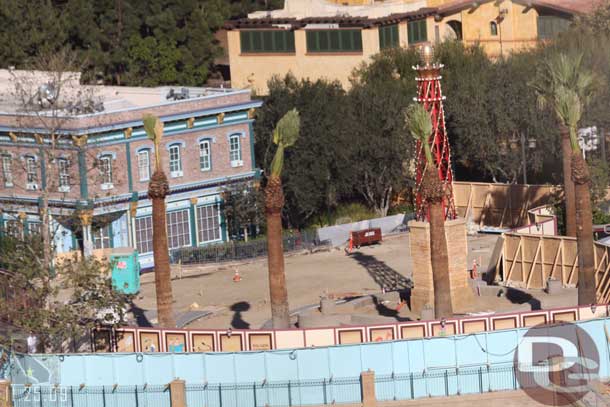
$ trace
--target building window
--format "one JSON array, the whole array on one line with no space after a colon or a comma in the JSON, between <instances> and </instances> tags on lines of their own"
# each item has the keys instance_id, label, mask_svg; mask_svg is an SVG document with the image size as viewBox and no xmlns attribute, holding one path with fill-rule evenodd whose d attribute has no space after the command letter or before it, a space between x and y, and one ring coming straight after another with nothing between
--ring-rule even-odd
<instances>
[{"instance_id":1,"label":"building window","mask_svg":"<svg viewBox=\"0 0 610 407\"><path fill-rule=\"evenodd\" d=\"M362 52L362 41L361 30L347 29L334 29L332 30L308 30L306 33L307 51L312 53L335 52Z\"/></svg>"},{"instance_id":2,"label":"building window","mask_svg":"<svg viewBox=\"0 0 610 407\"><path fill-rule=\"evenodd\" d=\"M152 244L153 235L152 216L144 216L146 217L135 218L135 228L136 248L139 254L144 254L153 252L153 242Z\"/></svg>"},{"instance_id":3,"label":"building window","mask_svg":"<svg viewBox=\"0 0 610 407\"><path fill-rule=\"evenodd\" d=\"M102 190L105 190L113 188L113 177L112 160L113 160L112 156L108 154L109 155L103 155L99 157L98 162L98 166L100 174L101 182L101 186Z\"/></svg>"},{"instance_id":4,"label":"building window","mask_svg":"<svg viewBox=\"0 0 610 407\"><path fill-rule=\"evenodd\" d=\"M570 20L556 16L542 16L538 16L537 24L538 26L538 39L548 39L553 38L562 32L568 29L570 24Z\"/></svg>"},{"instance_id":5,"label":"building window","mask_svg":"<svg viewBox=\"0 0 610 407\"><path fill-rule=\"evenodd\" d=\"M27 190L38 190L38 170L36 161L36 157L32 156L26 156L25 159L26 174Z\"/></svg>"},{"instance_id":6,"label":"building window","mask_svg":"<svg viewBox=\"0 0 610 407\"><path fill-rule=\"evenodd\" d=\"M149 181L150 177L150 150L146 149L147 150L142 150L137 153L139 179L141 183L142 182Z\"/></svg>"},{"instance_id":7,"label":"building window","mask_svg":"<svg viewBox=\"0 0 610 407\"><path fill-rule=\"evenodd\" d=\"M94 249L104 249L112 247L111 242L112 237L111 224L105 226L95 230L92 232L93 237Z\"/></svg>"},{"instance_id":8,"label":"building window","mask_svg":"<svg viewBox=\"0 0 610 407\"><path fill-rule=\"evenodd\" d=\"M12 157L9 155L2 155L2 173L3 183L5 187L11 187L13 186L12 163Z\"/></svg>"},{"instance_id":9,"label":"building window","mask_svg":"<svg viewBox=\"0 0 610 407\"><path fill-rule=\"evenodd\" d=\"M209 140L202 140L199 144L199 155L200 171L207 171L211 170L211 146Z\"/></svg>"},{"instance_id":10,"label":"building window","mask_svg":"<svg viewBox=\"0 0 610 407\"><path fill-rule=\"evenodd\" d=\"M426 19L421 20L409 21L407 25L408 31L408 40L409 44L413 44L427 41L427 28Z\"/></svg>"},{"instance_id":11,"label":"building window","mask_svg":"<svg viewBox=\"0 0 610 407\"><path fill-rule=\"evenodd\" d=\"M181 152L179 144L174 144L169 147L169 155L170 177L178 177L183 175L181 157Z\"/></svg>"},{"instance_id":12,"label":"building window","mask_svg":"<svg viewBox=\"0 0 610 407\"><path fill-rule=\"evenodd\" d=\"M393 24L395 25L381 26L378 29L379 33L379 37L380 49L384 49L396 47L399 45L399 35L398 24Z\"/></svg>"},{"instance_id":13,"label":"building window","mask_svg":"<svg viewBox=\"0 0 610 407\"><path fill-rule=\"evenodd\" d=\"M29 235L40 235L42 230L40 222L28 222L27 226L27 230Z\"/></svg>"},{"instance_id":14,"label":"building window","mask_svg":"<svg viewBox=\"0 0 610 407\"><path fill-rule=\"evenodd\" d=\"M254 30L250 31L240 31L241 53L295 53L295 45L294 32L287 30Z\"/></svg>"},{"instance_id":15,"label":"building window","mask_svg":"<svg viewBox=\"0 0 610 407\"><path fill-rule=\"evenodd\" d=\"M171 212L166 214L167 224L167 231L168 245L169 249L175 249L192 245L191 244L189 209Z\"/></svg>"},{"instance_id":16,"label":"building window","mask_svg":"<svg viewBox=\"0 0 610 407\"><path fill-rule=\"evenodd\" d=\"M63 158L58 160L58 169L59 181L58 188L60 192L67 192L70 190L69 167L69 161Z\"/></svg>"},{"instance_id":17,"label":"building window","mask_svg":"<svg viewBox=\"0 0 610 407\"><path fill-rule=\"evenodd\" d=\"M199 243L203 243L207 242L220 240L221 236L220 231L220 223L219 219L220 213L218 205L211 205L209 206L203 206L197 207L197 211L198 237Z\"/></svg>"},{"instance_id":18,"label":"building window","mask_svg":"<svg viewBox=\"0 0 610 407\"><path fill-rule=\"evenodd\" d=\"M23 225L21 221L17 220L7 220L5 225L6 227L6 234L11 237L16 238L23 238Z\"/></svg>"},{"instance_id":19,"label":"building window","mask_svg":"<svg viewBox=\"0 0 610 407\"><path fill-rule=\"evenodd\" d=\"M238 167L243 165L243 162L241 158L241 148L240 135L233 135L229 137L230 147L230 161L232 167Z\"/></svg>"},{"instance_id":20,"label":"building window","mask_svg":"<svg viewBox=\"0 0 610 407\"><path fill-rule=\"evenodd\" d=\"M497 36L498 34L498 26L496 22L495 21L491 21L490 24L490 32L491 36Z\"/></svg>"}]
</instances>

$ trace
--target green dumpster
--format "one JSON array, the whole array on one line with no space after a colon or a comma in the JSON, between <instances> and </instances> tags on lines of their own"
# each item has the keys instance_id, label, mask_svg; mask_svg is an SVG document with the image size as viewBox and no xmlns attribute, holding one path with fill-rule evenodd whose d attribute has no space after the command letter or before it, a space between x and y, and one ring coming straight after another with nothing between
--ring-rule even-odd
<instances>
[{"instance_id":1,"label":"green dumpster","mask_svg":"<svg viewBox=\"0 0 610 407\"><path fill-rule=\"evenodd\" d=\"M140 291L140 266L138 260L138 255L137 251L131 248L116 248L111 251L109 260L113 266L112 275L112 283L115 290L127 294L134 294Z\"/></svg>"}]
</instances>

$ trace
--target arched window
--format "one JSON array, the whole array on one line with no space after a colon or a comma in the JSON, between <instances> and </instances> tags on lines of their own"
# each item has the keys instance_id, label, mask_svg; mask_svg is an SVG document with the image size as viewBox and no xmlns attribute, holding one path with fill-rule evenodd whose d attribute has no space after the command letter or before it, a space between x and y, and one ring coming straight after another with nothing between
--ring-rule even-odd
<instances>
[{"instance_id":1,"label":"arched window","mask_svg":"<svg viewBox=\"0 0 610 407\"><path fill-rule=\"evenodd\" d=\"M490 24L490 32L491 36L497 36L498 34L498 27L496 22L495 21L491 21Z\"/></svg>"}]
</instances>

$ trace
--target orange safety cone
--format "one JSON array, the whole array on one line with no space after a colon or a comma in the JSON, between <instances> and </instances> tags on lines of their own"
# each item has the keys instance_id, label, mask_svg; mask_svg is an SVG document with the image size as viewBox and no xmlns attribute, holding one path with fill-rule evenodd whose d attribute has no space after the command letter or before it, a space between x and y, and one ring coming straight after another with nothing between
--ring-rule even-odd
<instances>
[{"instance_id":1,"label":"orange safety cone","mask_svg":"<svg viewBox=\"0 0 610 407\"><path fill-rule=\"evenodd\" d=\"M234 281L232 282L239 282L241 281L241 277L239 272L238 269L235 269L235 273L232 280Z\"/></svg>"},{"instance_id":2,"label":"orange safety cone","mask_svg":"<svg viewBox=\"0 0 610 407\"><path fill-rule=\"evenodd\" d=\"M349 237L349 242L348 247L346 251L346 254L351 254L353 250L353 234L351 231Z\"/></svg>"}]
</instances>

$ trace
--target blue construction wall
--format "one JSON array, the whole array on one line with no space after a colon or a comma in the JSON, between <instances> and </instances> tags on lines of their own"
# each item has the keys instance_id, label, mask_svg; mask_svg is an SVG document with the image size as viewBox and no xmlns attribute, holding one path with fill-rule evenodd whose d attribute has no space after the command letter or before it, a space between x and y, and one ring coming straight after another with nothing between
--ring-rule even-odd
<instances>
[{"instance_id":1,"label":"blue construction wall","mask_svg":"<svg viewBox=\"0 0 610 407\"><path fill-rule=\"evenodd\" d=\"M188 383L215 383L232 384L259 381L299 381L336 378L356 377L363 371L371 369L378 375L392 375L417 374L437 370L485 366L512 365L515 350L528 328L515 329L457 336L335 346L331 347L258 352L169 354L165 353L141 354L120 354L17 355L13 357L10 373L13 383L43 383L78 386L83 383L90 386L119 384L124 385L165 384L176 378L184 379ZM589 334L597 346L600 357L601 377L610 377L608 345L605 332L609 318L577 322L577 324Z\"/></svg>"}]
</instances>

